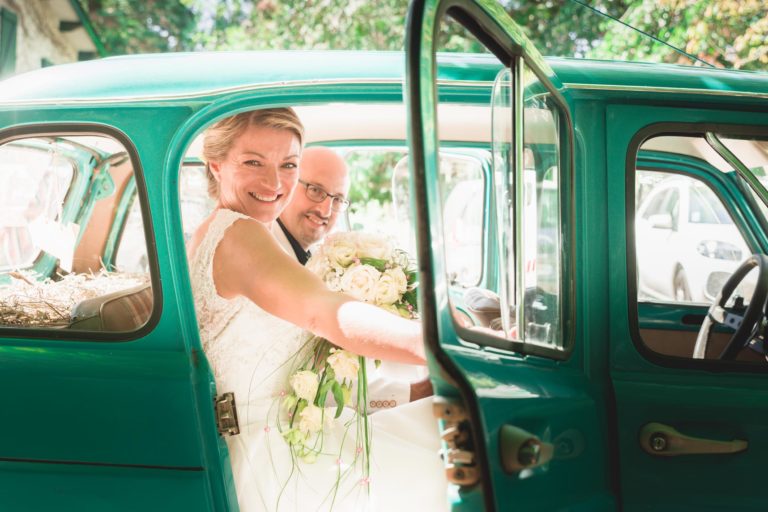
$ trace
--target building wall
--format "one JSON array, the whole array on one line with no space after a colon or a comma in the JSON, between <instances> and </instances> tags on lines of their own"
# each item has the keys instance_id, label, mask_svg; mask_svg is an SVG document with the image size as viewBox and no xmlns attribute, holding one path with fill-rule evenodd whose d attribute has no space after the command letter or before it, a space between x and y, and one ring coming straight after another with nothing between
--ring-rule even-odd
<instances>
[{"instance_id":1,"label":"building wall","mask_svg":"<svg viewBox=\"0 0 768 512\"><path fill-rule=\"evenodd\" d=\"M59 64L78 61L78 51L89 50L95 50L92 44L85 48L81 47L84 30L80 28L68 33L62 33L59 28L61 20L70 21L78 21L77 15L67 1L55 0L0 0L0 7L7 9L17 15L16 63L15 73L19 73L42 67L44 60L51 64ZM76 46L80 41L80 48Z\"/></svg>"}]
</instances>

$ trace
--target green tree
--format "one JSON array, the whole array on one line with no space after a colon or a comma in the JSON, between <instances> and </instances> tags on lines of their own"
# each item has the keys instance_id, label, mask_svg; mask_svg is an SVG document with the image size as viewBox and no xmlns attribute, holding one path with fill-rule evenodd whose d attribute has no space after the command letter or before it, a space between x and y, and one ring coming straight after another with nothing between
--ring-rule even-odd
<instances>
[{"instance_id":1,"label":"green tree","mask_svg":"<svg viewBox=\"0 0 768 512\"><path fill-rule=\"evenodd\" d=\"M345 49L352 50L402 50L408 4L406 0L227 0L220 1L202 0L79 0L90 16L109 53L113 54L189 50ZM764 69L768 61L768 10L762 0L498 0L545 55L685 62L691 61L670 48L595 12L599 10L672 44L713 65L743 69ZM458 24L452 23L440 34L442 51L476 51L482 48Z\"/></svg>"},{"instance_id":2,"label":"green tree","mask_svg":"<svg viewBox=\"0 0 768 512\"><path fill-rule=\"evenodd\" d=\"M677 47L699 59L715 66L737 69L764 70L768 62L768 11L764 0L632 0L622 20L629 24ZM686 58L671 48L654 42L636 32L632 32L618 26L610 26L602 43L591 55L596 57L613 56L622 59L635 59L664 62L689 62Z\"/></svg>"},{"instance_id":3,"label":"green tree","mask_svg":"<svg viewBox=\"0 0 768 512\"><path fill-rule=\"evenodd\" d=\"M353 1L347 0L230 0L212 7L204 0L186 0L201 21L204 29L195 35L195 46L202 49L256 50L287 49L401 50L403 46L408 2L404 0ZM502 4L539 48L546 54L583 56L604 33L601 17L579 3L566 0L502 0ZM456 23L449 23L441 35L440 48L446 51L479 51L481 46ZM630 0L596 0L592 5L614 16L623 14Z\"/></svg>"},{"instance_id":4,"label":"green tree","mask_svg":"<svg viewBox=\"0 0 768 512\"><path fill-rule=\"evenodd\" d=\"M174 51L191 50L197 26L195 13L180 0L144 0L140 2L129 0L79 0L83 8L87 13L109 55Z\"/></svg>"}]
</instances>

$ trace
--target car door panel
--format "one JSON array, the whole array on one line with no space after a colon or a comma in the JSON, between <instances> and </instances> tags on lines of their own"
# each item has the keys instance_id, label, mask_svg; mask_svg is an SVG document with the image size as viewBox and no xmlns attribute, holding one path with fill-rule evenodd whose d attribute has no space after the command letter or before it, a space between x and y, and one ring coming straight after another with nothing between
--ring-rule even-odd
<instances>
[{"instance_id":1,"label":"car door panel","mask_svg":"<svg viewBox=\"0 0 768 512\"><path fill-rule=\"evenodd\" d=\"M529 354L521 344L503 342L458 326L451 315L447 291L439 219L441 214L436 185L437 154L434 112L436 99L431 92L434 44L425 34L436 33L440 18L447 11L466 25L504 61L503 53L512 48L530 57L535 66L543 63L519 30L495 2L447 1L414 2L409 15L407 84L410 113L411 152L415 169L419 170L414 177L417 200L420 265L423 269L421 287L434 293L422 294L423 310L422 314L430 355L430 373L435 377L436 391L441 397L458 401L469 416L474 441L473 454L481 475L478 484L453 486L453 510L477 510L478 493L483 493L485 510L505 510L515 508L530 510L612 510L615 505L607 468L608 455L602 439L607 439L604 393L583 366L584 348L578 344L566 355L552 356L534 355L536 348L528 345ZM520 430L554 446L552 460L545 464L521 470L509 470L508 459L516 456L507 442L510 429ZM545 66L536 70L542 82L526 86L526 92L547 90L553 96L558 87L544 84L544 78L557 80ZM533 267L532 255L521 250L518 269L527 274ZM567 110L562 110L558 119L564 127L563 137L569 144ZM522 68L511 58L512 82L521 76ZM504 281L509 271L502 263L498 268ZM573 337L575 332L565 329L564 336ZM504 226L504 217L495 221ZM501 91L507 82L501 81L499 87Z\"/></svg>"},{"instance_id":2,"label":"car door panel","mask_svg":"<svg viewBox=\"0 0 768 512\"><path fill-rule=\"evenodd\" d=\"M761 477L755 471L768 447L765 436L768 425L768 409L764 401L768 379L762 364L748 366L726 365L719 361L692 361L689 356L675 358L649 350L673 338L686 337L689 341L696 330L696 321L705 311L703 307L682 307L669 304L637 304L632 234L615 228L610 234L612 251L610 263L614 275L623 277L611 281L611 379L615 394L623 510L720 510L730 508L738 495L738 510L761 510L766 505L758 484ZM608 159L609 169L627 168L627 173L616 172L608 175L609 203L616 211L625 211L628 186L634 186L634 170L625 164L629 154L636 150L642 133L652 132L654 123L681 123L693 130L697 123L708 127L711 123L734 124L768 124L768 117L753 113L646 106L642 110L614 104L607 109ZM641 446L641 431L652 422L676 428L681 434L716 441L745 440L750 448L740 453L666 456L647 453ZM753 226L741 225L750 240L760 236ZM720 333L716 337L729 338L730 334ZM737 214L737 223L745 218ZM632 216L627 212L627 226Z\"/></svg>"},{"instance_id":3,"label":"car door panel","mask_svg":"<svg viewBox=\"0 0 768 512\"><path fill-rule=\"evenodd\" d=\"M146 326L130 333L85 332L72 329L5 330L0 350L1 382L5 390L2 407L7 412L0 427L0 472L14 476L0 482L0 509L12 505L28 510L96 510L100 502L110 509L156 509L162 503L176 503L188 510L225 509L227 500L223 484L210 393L210 372L191 342L196 333L194 316L178 308L180 298L192 296L188 285L171 270L168 257L158 261L156 251L185 253L163 227L167 205L162 197L162 163L177 127L189 116L189 108L167 109L157 118L155 109L138 107L118 108L85 116L74 107L38 123L39 111L0 111L0 125L6 128L3 135L91 133L104 134L122 142L137 165L137 178L150 251L154 312ZM50 119L79 119L83 116L105 124L62 124ZM150 118L155 130L145 129Z\"/></svg>"}]
</instances>

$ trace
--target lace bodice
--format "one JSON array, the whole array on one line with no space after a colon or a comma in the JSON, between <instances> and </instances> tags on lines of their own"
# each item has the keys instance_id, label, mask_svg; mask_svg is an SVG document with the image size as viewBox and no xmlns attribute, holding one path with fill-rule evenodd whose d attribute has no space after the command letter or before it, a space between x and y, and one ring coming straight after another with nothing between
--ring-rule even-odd
<instances>
[{"instance_id":1,"label":"lace bodice","mask_svg":"<svg viewBox=\"0 0 768 512\"><path fill-rule=\"evenodd\" d=\"M257 222L240 213L221 208L215 214L203 239L190 260L193 294L203 348L213 369L218 392L234 392L239 409L247 404L258 406L270 404L286 384L291 364L286 364L299 350L305 337L301 328L268 313L246 298L225 299L218 294L213 279L213 258L216 250L227 229L235 222L242 219L252 222ZM249 274L244 279L259 279L258 269ZM245 422L260 420L240 416Z\"/></svg>"}]
</instances>

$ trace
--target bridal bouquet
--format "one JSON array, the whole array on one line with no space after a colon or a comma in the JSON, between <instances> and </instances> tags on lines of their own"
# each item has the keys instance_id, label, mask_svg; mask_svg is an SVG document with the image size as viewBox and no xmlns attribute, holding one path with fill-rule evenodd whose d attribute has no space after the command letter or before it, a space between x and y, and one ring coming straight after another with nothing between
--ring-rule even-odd
<instances>
[{"instance_id":1,"label":"bridal bouquet","mask_svg":"<svg viewBox=\"0 0 768 512\"><path fill-rule=\"evenodd\" d=\"M283 437L291 447L293 454L306 462L314 462L323 451L323 429L332 427L334 421L340 418L345 406L351 407L355 414L343 424L346 429L356 428L356 462L362 462L363 482L368 482L370 435L368 426L366 362L364 358L337 347L321 337L313 337L298 357L296 368L289 378L290 389L281 400L288 417L287 428L282 430ZM328 236L322 246L316 250L307 264L307 268L320 277L331 290L346 292L359 300L371 303L407 318L416 318L416 273L406 253L394 247L386 236L357 232L340 232Z\"/></svg>"}]
</instances>

